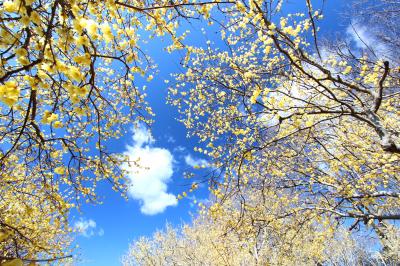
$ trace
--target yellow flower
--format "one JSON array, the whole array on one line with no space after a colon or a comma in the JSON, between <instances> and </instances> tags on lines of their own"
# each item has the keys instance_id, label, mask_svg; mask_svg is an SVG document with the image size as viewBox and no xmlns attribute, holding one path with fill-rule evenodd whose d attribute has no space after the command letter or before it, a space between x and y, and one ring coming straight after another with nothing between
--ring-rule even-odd
<instances>
[{"instance_id":1,"label":"yellow flower","mask_svg":"<svg viewBox=\"0 0 400 266\"><path fill-rule=\"evenodd\" d=\"M347 66L343 72L341 72L345 75L349 74L351 72L352 68L351 66Z\"/></svg>"},{"instance_id":2,"label":"yellow flower","mask_svg":"<svg viewBox=\"0 0 400 266\"><path fill-rule=\"evenodd\" d=\"M97 36L97 27L98 29L96 22L90 19L88 20L86 20L86 29L89 35L93 37Z\"/></svg>"},{"instance_id":3,"label":"yellow flower","mask_svg":"<svg viewBox=\"0 0 400 266\"><path fill-rule=\"evenodd\" d=\"M2 264L4 266L23 266L23 263L21 259L12 259L14 260L8 261Z\"/></svg>"},{"instance_id":4,"label":"yellow flower","mask_svg":"<svg viewBox=\"0 0 400 266\"><path fill-rule=\"evenodd\" d=\"M0 242L1 242L8 238L10 234L9 232L5 231L0 231Z\"/></svg>"},{"instance_id":5,"label":"yellow flower","mask_svg":"<svg viewBox=\"0 0 400 266\"><path fill-rule=\"evenodd\" d=\"M256 89L253 93L251 97L250 98L250 102L251 104L255 104L257 99L261 93L261 89Z\"/></svg>"},{"instance_id":6,"label":"yellow flower","mask_svg":"<svg viewBox=\"0 0 400 266\"><path fill-rule=\"evenodd\" d=\"M49 111L45 111L44 116L43 114L42 122L45 124L49 124L54 121L58 119L58 115L53 113Z\"/></svg>"},{"instance_id":7,"label":"yellow flower","mask_svg":"<svg viewBox=\"0 0 400 266\"><path fill-rule=\"evenodd\" d=\"M86 47L89 43L89 41L87 37L85 36L80 36L76 38L75 41L76 45L81 46L86 45Z\"/></svg>"},{"instance_id":8,"label":"yellow flower","mask_svg":"<svg viewBox=\"0 0 400 266\"><path fill-rule=\"evenodd\" d=\"M36 24L40 24L41 20L39 15L36 11L32 11L30 18L32 22Z\"/></svg>"},{"instance_id":9,"label":"yellow flower","mask_svg":"<svg viewBox=\"0 0 400 266\"><path fill-rule=\"evenodd\" d=\"M57 118L58 120L58 115L53 113L47 118L48 123L49 122L50 123L56 120Z\"/></svg>"},{"instance_id":10,"label":"yellow flower","mask_svg":"<svg viewBox=\"0 0 400 266\"><path fill-rule=\"evenodd\" d=\"M13 106L18 100L20 94L20 90L15 81L9 81L4 84L5 85L0 85L0 100L10 106Z\"/></svg>"},{"instance_id":11,"label":"yellow flower","mask_svg":"<svg viewBox=\"0 0 400 266\"><path fill-rule=\"evenodd\" d=\"M3 7L6 12L17 12L18 10L18 6L16 2L10 1L6 1L3 3Z\"/></svg>"},{"instance_id":12,"label":"yellow flower","mask_svg":"<svg viewBox=\"0 0 400 266\"><path fill-rule=\"evenodd\" d=\"M111 28L108 23L105 23L101 25L101 30L103 34L103 36L105 40L107 43L112 41L113 40L113 36L112 33Z\"/></svg>"},{"instance_id":13,"label":"yellow flower","mask_svg":"<svg viewBox=\"0 0 400 266\"><path fill-rule=\"evenodd\" d=\"M65 173L65 168L63 167L56 167L54 170L55 173L61 175Z\"/></svg>"},{"instance_id":14,"label":"yellow flower","mask_svg":"<svg viewBox=\"0 0 400 266\"><path fill-rule=\"evenodd\" d=\"M29 65L30 62L28 58L26 57L19 57L17 61L22 65L24 66Z\"/></svg>"},{"instance_id":15,"label":"yellow flower","mask_svg":"<svg viewBox=\"0 0 400 266\"><path fill-rule=\"evenodd\" d=\"M81 56L77 56L72 59L78 64L86 65L90 65L91 61L91 59L90 54L86 53L85 54Z\"/></svg>"},{"instance_id":16,"label":"yellow flower","mask_svg":"<svg viewBox=\"0 0 400 266\"><path fill-rule=\"evenodd\" d=\"M89 91L87 87L85 86L83 87L77 87L76 94L79 96L85 96L87 95Z\"/></svg>"},{"instance_id":17,"label":"yellow flower","mask_svg":"<svg viewBox=\"0 0 400 266\"><path fill-rule=\"evenodd\" d=\"M75 113L79 116L83 116L85 113L84 109L82 108L79 107L75 108Z\"/></svg>"},{"instance_id":18,"label":"yellow flower","mask_svg":"<svg viewBox=\"0 0 400 266\"><path fill-rule=\"evenodd\" d=\"M82 75L80 70L79 69L79 68L72 66L70 66L66 74L69 78L78 82L80 82L82 79Z\"/></svg>"},{"instance_id":19,"label":"yellow flower","mask_svg":"<svg viewBox=\"0 0 400 266\"><path fill-rule=\"evenodd\" d=\"M276 25L273 23L271 23L268 27L269 30L274 31L276 29Z\"/></svg>"},{"instance_id":20,"label":"yellow flower","mask_svg":"<svg viewBox=\"0 0 400 266\"><path fill-rule=\"evenodd\" d=\"M15 54L19 57L27 56L28 53L26 49L22 48L19 48L15 50Z\"/></svg>"},{"instance_id":21,"label":"yellow flower","mask_svg":"<svg viewBox=\"0 0 400 266\"><path fill-rule=\"evenodd\" d=\"M58 121L55 121L53 125L55 128L59 128L63 127L63 126L62 122Z\"/></svg>"},{"instance_id":22,"label":"yellow flower","mask_svg":"<svg viewBox=\"0 0 400 266\"><path fill-rule=\"evenodd\" d=\"M30 17L26 16L22 16L20 20L20 21L25 28L29 26L30 22Z\"/></svg>"}]
</instances>

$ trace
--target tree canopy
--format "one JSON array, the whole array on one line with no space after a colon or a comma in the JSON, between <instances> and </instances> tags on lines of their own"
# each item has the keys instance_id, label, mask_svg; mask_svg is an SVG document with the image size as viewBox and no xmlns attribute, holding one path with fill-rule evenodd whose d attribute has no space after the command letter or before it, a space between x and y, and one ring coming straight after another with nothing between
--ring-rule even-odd
<instances>
[{"instance_id":1,"label":"tree canopy","mask_svg":"<svg viewBox=\"0 0 400 266\"><path fill-rule=\"evenodd\" d=\"M0 4L0 263L13 263L51 261L69 257L70 229L68 218L69 210L85 202L97 202L96 189L98 182L105 181L124 195L127 185L122 164L131 163L127 157L107 151L107 140L122 137L128 124L151 123L152 111L146 100L145 87L138 87L136 80L153 80L156 63L145 52L145 43L157 36L166 36L166 52L184 48L186 56L182 61L185 71L175 75L175 81L169 89L168 101L178 109L189 136L197 136L200 140L198 151L208 156L212 164L209 184L214 198L211 205L204 209L200 218L181 232L171 229L152 240L143 240L133 245L131 255L137 263L146 265L158 260L184 265L188 260L214 250L209 259L228 264L292 264L302 256L305 263L325 263L330 255L329 249L343 239L344 243L358 250L354 236L339 228L371 230L379 237L384 261L397 262L396 252L398 231L393 222L400 219L399 183L400 163L400 63L397 37L398 27L392 14L372 31L384 45L374 49L358 35L361 46L339 38L333 42L321 39L318 22L323 19L323 10L310 0L304 0L305 9L289 15L283 12L287 3L281 0L198 1L136 0L115 1L7 0ZM186 46L184 40L191 35L179 33L181 21L200 19L219 25L222 47L209 42L207 47ZM369 5L364 9L393 14L399 5L396 1L382 9L379 5ZM371 24L379 15L369 16L360 11L358 20ZM217 238L226 231L226 243ZM175 255L174 250L182 245L184 249ZM343 255L333 265L342 263ZM313 244L298 247L305 242ZM272 253L276 258L266 258ZM235 256L227 258L239 249Z\"/></svg>"},{"instance_id":2,"label":"tree canopy","mask_svg":"<svg viewBox=\"0 0 400 266\"><path fill-rule=\"evenodd\" d=\"M260 228L268 228L271 223L299 216L318 224L331 224L324 232L334 231L342 224L348 224L349 229L374 230L383 242L387 237L384 231L399 219L399 185L398 176L400 163L399 84L399 55L393 48L397 44L388 37L386 48L369 46L359 47L344 39L338 39L333 43L320 38L317 22L323 18L322 10L313 7L310 1L305 1L307 11L284 15L281 11L283 1L237 1L235 5L226 7L219 21L221 28L221 38L225 40L226 48L200 47L192 50L192 56L187 65L186 73L176 75L177 83L170 88L170 103L178 107L182 115L182 121L189 130L189 135L196 135L204 144L197 149L214 161L214 169L210 175L215 199L209 210L213 217L224 216L224 202L235 196L240 205L240 217L231 216L233 228L241 226L241 220L251 219L252 223L260 223ZM255 204L250 200L256 193L264 202ZM276 201L268 216L259 215ZM394 25L382 23L378 29ZM354 28L359 42L363 41ZM396 31L391 27L388 34Z\"/></svg>"},{"instance_id":3,"label":"tree canopy","mask_svg":"<svg viewBox=\"0 0 400 266\"><path fill-rule=\"evenodd\" d=\"M80 204L83 200L96 202L96 184L102 180L110 182L114 189L125 192L124 171L119 167L128 159L121 155L108 152L106 146L107 139L120 137L126 130L126 124L140 121L149 122L152 112L145 99L145 89L136 85L135 78L152 79L155 64L143 50L142 44L155 36L167 36L170 44L168 50L181 49L184 36L176 34L177 18L194 16L207 13L213 1L199 3L160 1L119 1L9 0L0 2L0 170L0 231L0 261L15 259L34 262L39 259L48 260L64 257L68 252L68 238L64 235L69 233L67 218L69 209Z\"/></svg>"},{"instance_id":4,"label":"tree canopy","mask_svg":"<svg viewBox=\"0 0 400 266\"><path fill-rule=\"evenodd\" d=\"M225 10L226 18L221 24L227 25L222 31L222 37L226 39L226 49L200 48L194 50L186 72L177 76L178 84L170 89L170 101L181 110L183 124L202 140L207 148L198 150L215 160L216 194L225 196L256 187L266 193L271 191L283 202L292 207L288 214L302 212L308 215L328 216L372 223L390 220L399 219L398 183L399 163L399 106L397 102L399 79L398 55L387 54L380 58L372 51L354 48L344 41L338 40L334 46L320 43L318 38L317 21L322 18L319 10L314 10L307 0L308 14L297 13L284 16L276 15L281 2L274 8L262 1L239 2ZM242 195L242 203L246 205L246 195Z\"/></svg>"}]
</instances>

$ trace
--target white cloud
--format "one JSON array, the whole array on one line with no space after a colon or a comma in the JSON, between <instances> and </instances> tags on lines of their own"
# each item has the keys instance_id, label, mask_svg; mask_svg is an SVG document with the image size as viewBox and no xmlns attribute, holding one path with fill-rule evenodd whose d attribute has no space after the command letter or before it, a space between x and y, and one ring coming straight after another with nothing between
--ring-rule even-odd
<instances>
[{"instance_id":1,"label":"white cloud","mask_svg":"<svg viewBox=\"0 0 400 266\"><path fill-rule=\"evenodd\" d=\"M150 132L142 125L140 125L134 133L132 137L134 144L134 146L142 147L144 144L150 144L154 143L155 140L154 139Z\"/></svg>"},{"instance_id":2,"label":"white cloud","mask_svg":"<svg viewBox=\"0 0 400 266\"><path fill-rule=\"evenodd\" d=\"M205 161L207 160L192 157L190 154L189 154L184 157L184 159L186 164L192 167L202 166L206 166L208 165L208 161Z\"/></svg>"},{"instance_id":3,"label":"white cloud","mask_svg":"<svg viewBox=\"0 0 400 266\"><path fill-rule=\"evenodd\" d=\"M359 48L368 51L373 54L379 58L384 58L389 59L391 53L389 47L380 41L372 32L368 27L364 26L357 22L352 22L347 28L347 33L355 44L357 48Z\"/></svg>"},{"instance_id":4,"label":"white cloud","mask_svg":"<svg viewBox=\"0 0 400 266\"><path fill-rule=\"evenodd\" d=\"M124 165L125 169L128 170L128 175L129 183L128 194L134 199L141 200L141 212L148 215L152 215L163 212L169 206L173 206L177 205L177 198L172 194L167 192L167 183L170 181L173 174L173 163L174 159L172 154L168 149L153 147L151 145L154 141L154 139L149 131L141 124L134 132L133 137L133 145L128 145L125 154L129 156L130 161L136 162L129 165Z\"/></svg>"},{"instance_id":5,"label":"white cloud","mask_svg":"<svg viewBox=\"0 0 400 266\"><path fill-rule=\"evenodd\" d=\"M85 237L91 237L95 235L102 236L104 235L104 231L103 229L99 229L97 232L96 228L97 226L95 221L91 219L87 219L81 218L79 220L74 223L73 228L80 234Z\"/></svg>"}]
</instances>

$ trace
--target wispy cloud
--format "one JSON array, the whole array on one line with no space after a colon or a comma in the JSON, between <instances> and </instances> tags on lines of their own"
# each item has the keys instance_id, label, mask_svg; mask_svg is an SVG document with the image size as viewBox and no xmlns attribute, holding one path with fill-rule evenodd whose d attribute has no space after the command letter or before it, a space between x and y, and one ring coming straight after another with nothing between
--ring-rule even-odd
<instances>
[{"instance_id":1,"label":"wispy cloud","mask_svg":"<svg viewBox=\"0 0 400 266\"><path fill-rule=\"evenodd\" d=\"M174 148L173 151L175 152L182 153L186 151L186 148L183 146L178 146Z\"/></svg>"},{"instance_id":2,"label":"wispy cloud","mask_svg":"<svg viewBox=\"0 0 400 266\"><path fill-rule=\"evenodd\" d=\"M176 141L176 140L173 136L169 135L167 135L166 138L167 142L170 143L175 143Z\"/></svg>"},{"instance_id":3,"label":"wispy cloud","mask_svg":"<svg viewBox=\"0 0 400 266\"><path fill-rule=\"evenodd\" d=\"M173 163L174 159L172 153L167 149L155 147L151 145L154 141L154 139L149 131L141 124L139 127L135 129L132 137L133 145L127 145L125 154L129 156L130 161L135 162L124 166L128 173L129 184L128 193L133 199L141 200L141 211L143 214L152 215L163 212L169 206L173 206L177 205L177 198L172 194L167 192L167 183L170 181L173 174Z\"/></svg>"},{"instance_id":4,"label":"wispy cloud","mask_svg":"<svg viewBox=\"0 0 400 266\"><path fill-rule=\"evenodd\" d=\"M186 164L192 167L199 167L204 166L205 168L209 164L207 160L203 159L195 158L190 154L189 154L184 157L184 159Z\"/></svg>"},{"instance_id":5,"label":"wispy cloud","mask_svg":"<svg viewBox=\"0 0 400 266\"><path fill-rule=\"evenodd\" d=\"M189 205L192 208L198 207L200 205L198 204L209 205L211 202L212 201L206 198L197 198L197 197L193 195L194 196L188 196L187 198L190 200Z\"/></svg>"},{"instance_id":6,"label":"wispy cloud","mask_svg":"<svg viewBox=\"0 0 400 266\"><path fill-rule=\"evenodd\" d=\"M391 53L390 48L381 41L372 33L371 29L367 27L356 21L353 21L347 28L347 33L351 40L355 44L357 48L365 50L379 58L384 58L388 59L391 57Z\"/></svg>"},{"instance_id":7,"label":"wispy cloud","mask_svg":"<svg viewBox=\"0 0 400 266\"><path fill-rule=\"evenodd\" d=\"M101 236L105 235L104 234L104 230L101 228L97 230L97 228L96 230L97 225L95 221L91 219L80 218L79 220L74 223L73 227L77 232L83 236L88 238L96 235Z\"/></svg>"}]
</instances>

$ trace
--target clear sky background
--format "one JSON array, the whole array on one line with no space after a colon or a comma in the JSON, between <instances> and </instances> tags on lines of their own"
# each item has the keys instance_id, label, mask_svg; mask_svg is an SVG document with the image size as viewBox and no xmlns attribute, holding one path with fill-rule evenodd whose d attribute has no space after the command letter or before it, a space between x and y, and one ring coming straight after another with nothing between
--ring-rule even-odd
<instances>
[{"instance_id":1,"label":"clear sky background","mask_svg":"<svg viewBox=\"0 0 400 266\"><path fill-rule=\"evenodd\" d=\"M109 146L110 150L120 152L129 152L133 157L142 155L142 161L152 168L146 173L139 173L134 182L136 188L130 189L129 200L125 200L117 193L112 190L110 184L104 183L98 188L98 193L104 204L95 206L87 205L82 206L81 213L75 211L71 214L72 224L81 229L81 233L77 234L75 242L79 247L76 251L80 258L80 265L86 265L107 266L120 265L121 256L126 252L130 243L142 236L149 236L159 229L163 229L166 223L178 225L184 222L190 222L190 213L196 214L196 208L188 198L176 203L175 195L189 189L189 181L183 178L183 171L192 169L193 164L203 163L201 155L195 153L193 149L197 144L197 139L187 139L185 127L177 121L178 115L174 107L166 105L167 85L163 81L170 78L170 74L182 71L179 64L182 54L178 53L168 54L163 50L167 43L159 39L154 39L144 48L157 64L159 72L148 85L148 99L156 115L152 129L152 136L143 128L133 131L117 141L112 141ZM324 20L320 22L321 31L319 35L328 38L334 38L335 32L344 36L351 21L342 16L348 1L344 0L327 0L324 9ZM190 29L191 33L186 40L191 44L201 46L209 39L218 43L214 28L208 27L206 23L197 22L191 25L185 25L183 29ZM305 9L304 0L291 0L283 12L299 12ZM204 200L208 198L208 192L205 187L193 194L197 199ZM201 170L197 172L199 176L204 175L207 170ZM206 36L201 33L202 27L206 29ZM314 1L316 9L321 1Z\"/></svg>"}]
</instances>

